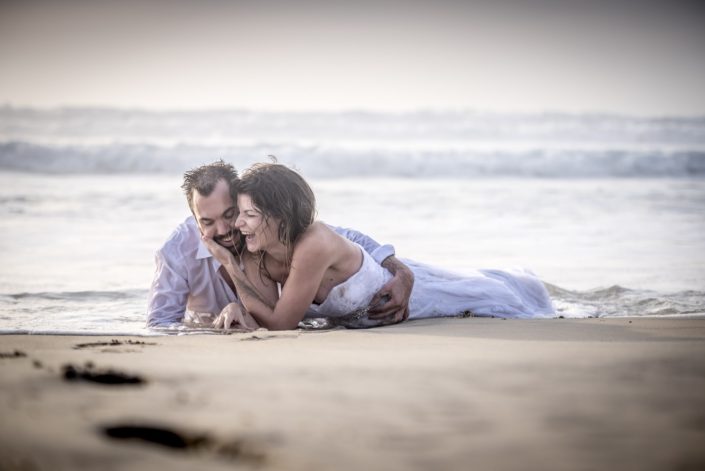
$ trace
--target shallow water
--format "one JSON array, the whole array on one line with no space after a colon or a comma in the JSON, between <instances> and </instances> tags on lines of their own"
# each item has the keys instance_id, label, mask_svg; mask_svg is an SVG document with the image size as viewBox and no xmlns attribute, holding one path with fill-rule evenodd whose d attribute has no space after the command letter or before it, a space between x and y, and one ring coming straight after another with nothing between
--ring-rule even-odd
<instances>
[{"instance_id":1,"label":"shallow water","mask_svg":"<svg viewBox=\"0 0 705 471\"><path fill-rule=\"evenodd\" d=\"M705 207L705 183L697 179L522 179L510 178L454 179L312 179L319 203L319 217L327 222L353 227L381 241L395 244L398 254L461 272L475 268L529 267L549 284L559 314L567 317L705 314L705 219L699 209ZM0 267L0 331L105 332L148 333L144 326L147 291L153 271L153 253L189 211L179 189L180 177L169 175L47 175L5 172L0 174L0 247L3 262Z\"/></svg>"},{"instance_id":2,"label":"shallow water","mask_svg":"<svg viewBox=\"0 0 705 471\"><path fill-rule=\"evenodd\" d=\"M242 169L272 153L301 171L317 193L320 218L329 223L356 228L384 243L394 243L399 255L460 272L476 268L528 267L548 283L560 316L697 315L705 310L705 118L645 118L592 114L496 114L467 111L394 113L260 113L247 111L159 112L110 109L21 109L0 106L0 331L117 332L148 333L144 326L147 292L152 277L154 252L189 213L179 187L183 171L221 157Z\"/></svg>"}]
</instances>

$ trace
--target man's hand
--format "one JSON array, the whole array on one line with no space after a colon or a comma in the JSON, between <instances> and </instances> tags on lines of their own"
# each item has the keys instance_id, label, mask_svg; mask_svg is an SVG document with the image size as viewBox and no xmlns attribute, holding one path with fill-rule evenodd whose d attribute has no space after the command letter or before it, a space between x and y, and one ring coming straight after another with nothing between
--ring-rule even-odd
<instances>
[{"instance_id":1,"label":"man's hand","mask_svg":"<svg viewBox=\"0 0 705 471\"><path fill-rule=\"evenodd\" d=\"M414 282L414 276L412 271L408 267L393 256L390 256L383 261L382 266L387 269L394 275L392 279L383 286L375 295L372 299L370 305L369 318L372 319L389 321L389 323L396 323L401 322L407 319L409 314L408 305Z\"/></svg>"},{"instance_id":2,"label":"man's hand","mask_svg":"<svg viewBox=\"0 0 705 471\"><path fill-rule=\"evenodd\" d=\"M241 307L239 303L233 302L225 306L218 317L214 321L212 325L213 328L224 328L222 329L237 328L247 330L254 330L260 327L254 318Z\"/></svg>"}]
</instances>

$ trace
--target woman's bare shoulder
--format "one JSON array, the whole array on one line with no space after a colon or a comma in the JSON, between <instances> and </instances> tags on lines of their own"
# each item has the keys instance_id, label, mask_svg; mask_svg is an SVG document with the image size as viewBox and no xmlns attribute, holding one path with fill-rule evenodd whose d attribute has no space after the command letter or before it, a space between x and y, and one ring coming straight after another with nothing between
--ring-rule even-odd
<instances>
[{"instance_id":1,"label":"woman's bare shoulder","mask_svg":"<svg viewBox=\"0 0 705 471\"><path fill-rule=\"evenodd\" d=\"M296 250L313 251L319 253L325 252L334 249L337 242L337 234L324 223L315 220L302 234L296 244Z\"/></svg>"},{"instance_id":2,"label":"woman's bare shoulder","mask_svg":"<svg viewBox=\"0 0 705 471\"><path fill-rule=\"evenodd\" d=\"M327 239L335 238L337 235L329 226L324 223L319 221L315 221L305 230L300 239L310 239L321 242Z\"/></svg>"}]
</instances>

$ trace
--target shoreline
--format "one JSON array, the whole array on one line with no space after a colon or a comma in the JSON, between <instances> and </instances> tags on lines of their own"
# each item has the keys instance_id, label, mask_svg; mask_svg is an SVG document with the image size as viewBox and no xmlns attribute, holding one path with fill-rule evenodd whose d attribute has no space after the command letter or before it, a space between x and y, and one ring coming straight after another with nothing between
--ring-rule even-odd
<instances>
[{"instance_id":1,"label":"shoreline","mask_svg":"<svg viewBox=\"0 0 705 471\"><path fill-rule=\"evenodd\" d=\"M695 469L705 468L705 396L705 318L624 317L618 318L510 320L486 318L425 319L377 329L233 333L229 335L94 335L4 334L0 336L0 469L172 469L325 469L348 470L371 469L516 469L581 470L601 468L626 470Z\"/></svg>"},{"instance_id":2,"label":"shoreline","mask_svg":"<svg viewBox=\"0 0 705 471\"><path fill-rule=\"evenodd\" d=\"M151 332L140 332L118 331L113 332L89 331L48 331L23 329L15 330L0 330L0 338L7 336L66 336L79 337L83 336L92 337L162 337L166 336L231 335L242 334L247 332L235 329L228 330L203 328L187 328L183 330L167 330ZM487 319L514 321L537 321L541 322L565 320L579 321L592 320L608 320L612 321L621 320L649 319L660 320L705 320L705 312L699 313L634 316L608 316L598 317L594 316L578 317L565 317L561 315L554 317L547 317L528 319L522 319L476 316L460 316L434 319ZM335 330L347 330L343 327L335 327L328 329L297 329L298 332L307 332ZM404 324L413 323L427 319L408 319Z\"/></svg>"}]
</instances>

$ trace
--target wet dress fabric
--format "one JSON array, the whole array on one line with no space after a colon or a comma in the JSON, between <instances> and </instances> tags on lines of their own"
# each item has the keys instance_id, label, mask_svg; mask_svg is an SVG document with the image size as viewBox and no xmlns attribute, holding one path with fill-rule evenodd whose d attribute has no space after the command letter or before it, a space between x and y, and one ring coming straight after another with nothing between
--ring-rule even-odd
<instances>
[{"instance_id":1,"label":"wet dress fabric","mask_svg":"<svg viewBox=\"0 0 705 471\"><path fill-rule=\"evenodd\" d=\"M410 260L401 259L414 272L415 280L409 303L409 319L440 317L452 317L460 315L487 316L513 318L553 317L555 312L544 284L531 272L522 268L508 270L484 269L461 275ZM373 327L381 322L367 318L367 310L374 295L393 276L362 249L363 259L360 269L344 282L336 285L322 304L312 305L306 315L307 318L329 318L337 325L348 327Z\"/></svg>"}]
</instances>

